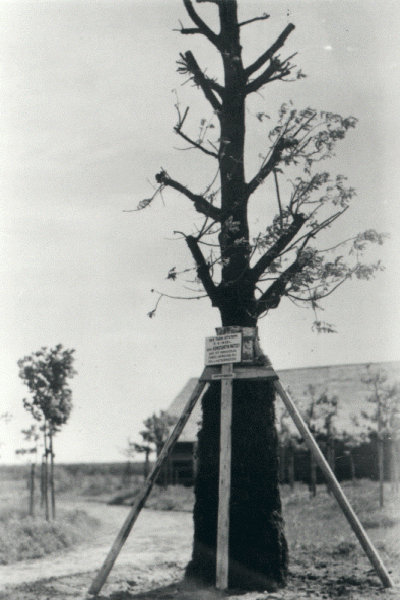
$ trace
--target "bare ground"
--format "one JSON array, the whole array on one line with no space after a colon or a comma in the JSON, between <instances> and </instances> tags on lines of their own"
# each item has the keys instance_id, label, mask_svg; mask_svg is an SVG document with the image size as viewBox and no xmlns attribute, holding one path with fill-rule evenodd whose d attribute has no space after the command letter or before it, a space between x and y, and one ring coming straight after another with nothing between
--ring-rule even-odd
<instances>
[{"instance_id":1,"label":"bare ground","mask_svg":"<svg viewBox=\"0 0 400 600\"><path fill-rule=\"evenodd\" d=\"M211 589L199 589L190 588L182 582L184 568L190 557L193 531L191 513L154 511L145 509L140 515L111 572L97 600L211 600L222 598L249 600L298 600L306 598L316 599L377 600L400 600L400 577L394 573L400 565L387 565L396 584L394 589L384 590L366 558L359 556L341 556L325 561L318 556L303 558L299 553L293 563L287 589L274 593L255 593L239 594L235 589L224 593ZM123 506L115 506L77 501L71 508L79 508L102 521L99 530L89 539L77 547L63 551L45 558L23 561L12 565L0 566L0 600L37 600L84 599L96 572L101 566L126 516L129 509Z\"/></svg>"}]
</instances>

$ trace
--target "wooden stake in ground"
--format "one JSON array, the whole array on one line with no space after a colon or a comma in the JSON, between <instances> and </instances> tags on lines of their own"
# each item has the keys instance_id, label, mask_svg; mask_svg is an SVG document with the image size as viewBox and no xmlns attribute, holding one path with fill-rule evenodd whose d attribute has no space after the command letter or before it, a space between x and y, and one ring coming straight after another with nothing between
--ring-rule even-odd
<instances>
[{"instance_id":1,"label":"wooden stake in ground","mask_svg":"<svg viewBox=\"0 0 400 600\"><path fill-rule=\"evenodd\" d=\"M231 435L232 413L232 392L233 364L222 365L221 374L221 413L220 436L219 496L218 513L217 540L216 575L216 589L224 590L228 588L229 550L229 517L230 497L231 475Z\"/></svg>"},{"instance_id":2,"label":"wooden stake in ground","mask_svg":"<svg viewBox=\"0 0 400 600\"><path fill-rule=\"evenodd\" d=\"M186 405L184 410L173 431L163 448L152 471L146 480L144 485L136 500L123 525L99 572L93 581L87 594L93 595L97 595L103 586L112 568L117 557L150 493L160 471L164 461L172 450L177 440L188 420L197 401L203 392L207 384L205 381L199 380L195 388Z\"/></svg>"},{"instance_id":3,"label":"wooden stake in ground","mask_svg":"<svg viewBox=\"0 0 400 600\"><path fill-rule=\"evenodd\" d=\"M394 584L379 555L369 539L365 531L343 492L340 485L330 467L319 447L292 400L279 381L274 381L275 387L304 440L317 461L327 480L331 484L331 489L336 499L369 559L372 565L377 572L385 588L393 587Z\"/></svg>"}]
</instances>

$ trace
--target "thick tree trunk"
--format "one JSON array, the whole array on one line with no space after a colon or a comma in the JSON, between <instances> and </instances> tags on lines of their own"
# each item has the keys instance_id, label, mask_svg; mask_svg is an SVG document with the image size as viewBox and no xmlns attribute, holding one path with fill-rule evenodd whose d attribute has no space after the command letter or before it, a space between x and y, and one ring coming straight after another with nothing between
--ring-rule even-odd
<instances>
[{"instance_id":1,"label":"thick tree trunk","mask_svg":"<svg viewBox=\"0 0 400 600\"><path fill-rule=\"evenodd\" d=\"M231 494L230 509L229 562L228 585L232 588L263 590L272 590L285 584L287 573L288 555L281 514L281 504L278 486L278 439L275 427L274 388L272 382L251 382L242 380L233 382ZM198 466L195 489L196 500L194 510L194 542L192 559L186 570L186 576L211 585L215 584L218 502L221 383L212 382L202 401L203 413L203 422L198 441Z\"/></svg>"}]
</instances>

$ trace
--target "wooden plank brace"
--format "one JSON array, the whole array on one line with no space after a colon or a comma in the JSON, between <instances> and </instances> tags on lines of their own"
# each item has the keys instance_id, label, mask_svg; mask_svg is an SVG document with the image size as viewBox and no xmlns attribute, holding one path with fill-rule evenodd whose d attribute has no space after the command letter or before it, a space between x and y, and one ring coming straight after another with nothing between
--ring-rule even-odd
<instances>
[{"instance_id":1,"label":"wooden plank brace","mask_svg":"<svg viewBox=\"0 0 400 600\"><path fill-rule=\"evenodd\" d=\"M187 422L197 401L206 387L207 383L199 380L185 407L183 412L174 429L164 446L151 473L146 480L120 531L99 572L94 579L88 592L91 595L97 595L103 586L112 568L117 557L150 493L160 471L164 461L171 452L176 442Z\"/></svg>"}]
</instances>

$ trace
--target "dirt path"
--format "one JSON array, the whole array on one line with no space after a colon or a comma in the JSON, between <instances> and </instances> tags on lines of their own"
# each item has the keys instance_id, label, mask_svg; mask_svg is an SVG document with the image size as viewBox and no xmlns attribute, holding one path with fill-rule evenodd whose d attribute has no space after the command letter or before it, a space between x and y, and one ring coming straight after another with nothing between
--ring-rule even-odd
<instances>
[{"instance_id":1,"label":"dirt path","mask_svg":"<svg viewBox=\"0 0 400 600\"><path fill-rule=\"evenodd\" d=\"M56 578L86 573L92 573L100 568L130 509L122 506L110 506L93 503L77 502L72 505L60 505L60 508L74 508L84 510L91 516L100 520L101 526L91 539L74 548L61 551L41 559L26 560L10 565L0 566L0 594L13 586L24 583L32 583L44 578ZM168 570L168 564L174 570L181 571L190 557L192 538L192 514L186 513L153 511L145 509L141 513L112 570L119 573L122 569L130 572L129 580L141 579L141 574L152 571Z\"/></svg>"},{"instance_id":2,"label":"dirt path","mask_svg":"<svg viewBox=\"0 0 400 600\"><path fill-rule=\"evenodd\" d=\"M185 566L190 558L193 530L192 513L153 511L145 508L140 515L111 572L97 600L220 600L226 595L213 590L187 590L181 582ZM41 559L22 561L12 565L0 566L0 600L84 600L96 572L101 566L130 508L92 503L75 502L63 507L71 509L81 509L101 521L101 526L91 539L76 547ZM400 600L400 588L384 591L374 577L365 576L365 567L358 569L342 563L327 565L325 570L305 569L294 565L287 589L274 594L252 593L239 595L229 592L229 600L302 600L306 599L383 600Z\"/></svg>"}]
</instances>

